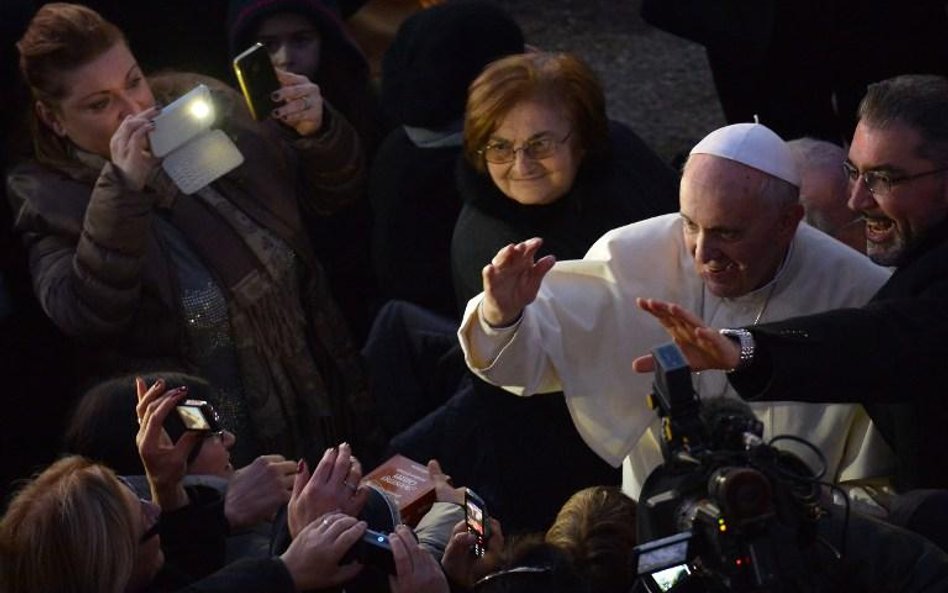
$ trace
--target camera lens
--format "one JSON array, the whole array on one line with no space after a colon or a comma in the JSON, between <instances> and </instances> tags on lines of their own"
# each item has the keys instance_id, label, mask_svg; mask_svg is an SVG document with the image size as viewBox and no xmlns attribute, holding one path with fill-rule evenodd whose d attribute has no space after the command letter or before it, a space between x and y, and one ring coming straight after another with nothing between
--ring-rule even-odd
<instances>
[{"instance_id":1,"label":"camera lens","mask_svg":"<svg viewBox=\"0 0 948 593\"><path fill-rule=\"evenodd\" d=\"M772 490L769 480L760 472L751 468L735 467L717 469L709 479L708 488L709 495L723 511L725 516L732 521L741 522L766 517L774 513L773 507Z\"/></svg>"}]
</instances>

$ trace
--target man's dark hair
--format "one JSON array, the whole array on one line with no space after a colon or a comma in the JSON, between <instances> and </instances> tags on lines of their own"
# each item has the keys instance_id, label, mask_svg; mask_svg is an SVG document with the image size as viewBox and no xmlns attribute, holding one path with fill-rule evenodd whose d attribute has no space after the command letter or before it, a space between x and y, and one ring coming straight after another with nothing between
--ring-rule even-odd
<instances>
[{"instance_id":1,"label":"man's dark hair","mask_svg":"<svg viewBox=\"0 0 948 593\"><path fill-rule=\"evenodd\" d=\"M948 164L948 78L932 75L902 75L869 85L866 95L859 106L858 117L872 127L883 128L895 123L907 125L917 131L924 138L918 156L940 164Z\"/></svg>"}]
</instances>

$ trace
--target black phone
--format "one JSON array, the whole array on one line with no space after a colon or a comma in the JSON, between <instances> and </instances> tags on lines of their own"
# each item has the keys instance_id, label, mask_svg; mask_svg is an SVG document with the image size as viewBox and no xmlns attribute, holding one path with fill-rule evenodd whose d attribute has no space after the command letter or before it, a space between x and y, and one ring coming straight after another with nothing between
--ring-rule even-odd
<instances>
[{"instance_id":1,"label":"black phone","mask_svg":"<svg viewBox=\"0 0 948 593\"><path fill-rule=\"evenodd\" d=\"M271 99L272 92L279 90L281 86L265 46L257 43L233 59L233 67L240 87L252 116L258 121L264 120L278 104Z\"/></svg>"},{"instance_id":2,"label":"black phone","mask_svg":"<svg viewBox=\"0 0 948 593\"><path fill-rule=\"evenodd\" d=\"M397 574L389 538L386 534L367 528L362 537L348 550L339 563L346 564L353 561L357 561L366 566L370 566L392 575Z\"/></svg>"},{"instance_id":3,"label":"black phone","mask_svg":"<svg viewBox=\"0 0 948 593\"><path fill-rule=\"evenodd\" d=\"M475 543L472 548L472 553L476 556L480 558L486 554L488 541L491 535L490 528L490 523L485 502L475 493L469 489L465 489L465 519L468 531L474 535L476 539Z\"/></svg>"},{"instance_id":4,"label":"black phone","mask_svg":"<svg viewBox=\"0 0 948 593\"><path fill-rule=\"evenodd\" d=\"M164 423L164 427L172 441L177 441L184 432L191 431L214 433L222 430L218 415L212 405L208 401L187 399L177 404L173 412L169 414Z\"/></svg>"}]
</instances>

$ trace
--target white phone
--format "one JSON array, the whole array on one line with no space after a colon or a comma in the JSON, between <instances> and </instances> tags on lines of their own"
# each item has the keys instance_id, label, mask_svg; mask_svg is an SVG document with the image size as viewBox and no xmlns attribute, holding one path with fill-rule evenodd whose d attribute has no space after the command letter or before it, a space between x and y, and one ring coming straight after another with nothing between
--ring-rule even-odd
<instances>
[{"instance_id":1,"label":"white phone","mask_svg":"<svg viewBox=\"0 0 948 593\"><path fill-rule=\"evenodd\" d=\"M204 84L200 84L193 89L163 108L153 120L155 127L148 135L152 154L160 159L187 143L210 128L214 118L214 110L209 89Z\"/></svg>"}]
</instances>

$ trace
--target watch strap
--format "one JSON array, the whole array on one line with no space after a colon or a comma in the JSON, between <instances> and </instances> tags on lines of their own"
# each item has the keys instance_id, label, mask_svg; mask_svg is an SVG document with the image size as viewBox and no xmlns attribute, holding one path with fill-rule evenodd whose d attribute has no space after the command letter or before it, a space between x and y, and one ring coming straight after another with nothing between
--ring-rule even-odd
<instances>
[{"instance_id":1,"label":"watch strap","mask_svg":"<svg viewBox=\"0 0 948 593\"><path fill-rule=\"evenodd\" d=\"M728 328L719 330L720 334L734 341L740 348L738 364L733 368L725 372L731 372L743 369L750 365L753 360L755 352L755 342L753 336L749 330L741 328L734 329Z\"/></svg>"}]
</instances>

